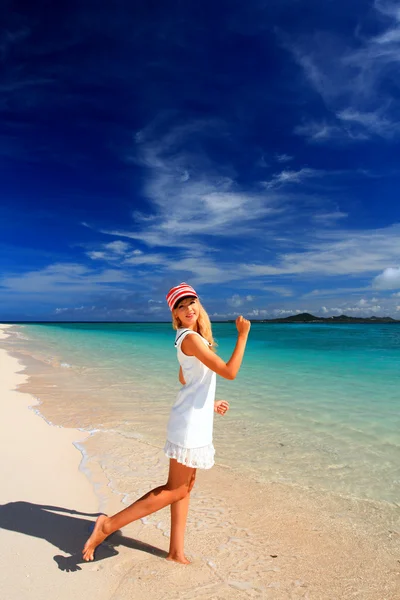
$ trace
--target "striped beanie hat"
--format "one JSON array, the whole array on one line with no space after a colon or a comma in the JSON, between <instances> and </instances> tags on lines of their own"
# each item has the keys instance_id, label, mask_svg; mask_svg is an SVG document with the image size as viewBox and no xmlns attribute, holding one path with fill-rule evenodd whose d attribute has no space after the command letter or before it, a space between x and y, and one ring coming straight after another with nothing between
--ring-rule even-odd
<instances>
[{"instance_id":1,"label":"striped beanie hat","mask_svg":"<svg viewBox=\"0 0 400 600\"><path fill-rule=\"evenodd\" d=\"M175 287L171 288L166 297L167 302L170 309L172 311L177 302L181 299L185 297L198 297L197 293L191 286L184 282Z\"/></svg>"}]
</instances>

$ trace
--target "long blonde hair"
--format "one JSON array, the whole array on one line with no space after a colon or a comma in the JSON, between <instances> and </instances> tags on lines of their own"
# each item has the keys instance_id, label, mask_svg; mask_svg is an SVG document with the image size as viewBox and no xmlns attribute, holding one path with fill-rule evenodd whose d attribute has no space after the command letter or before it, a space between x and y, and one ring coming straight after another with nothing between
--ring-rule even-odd
<instances>
[{"instance_id":1,"label":"long blonde hair","mask_svg":"<svg viewBox=\"0 0 400 600\"><path fill-rule=\"evenodd\" d=\"M216 352L217 343L215 341L213 337L211 323L208 315L206 311L202 305L199 299L197 297L197 301L199 305L199 316L197 322L197 332L211 344L210 349ZM182 323L175 313L175 308L172 311L172 326L175 331L181 327L182 327Z\"/></svg>"}]
</instances>

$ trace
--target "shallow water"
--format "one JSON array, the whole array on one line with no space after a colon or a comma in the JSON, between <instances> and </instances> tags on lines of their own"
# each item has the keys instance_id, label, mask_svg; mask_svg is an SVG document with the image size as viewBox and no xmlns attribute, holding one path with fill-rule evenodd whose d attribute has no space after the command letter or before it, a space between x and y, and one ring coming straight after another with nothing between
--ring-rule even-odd
<instances>
[{"instance_id":1,"label":"shallow water","mask_svg":"<svg viewBox=\"0 0 400 600\"><path fill-rule=\"evenodd\" d=\"M218 379L217 398L230 400L231 409L225 417L215 416L216 461L234 470L250 473L255 480L286 482L361 498L398 502L400 483L400 327L387 325L275 325L253 324L245 357L239 376L234 382ZM45 370L36 369L36 379L31 381L42 402L44 415L54 423L111 432L126 440L136 438L158 447L163 445L169 409L179 388L174 333L169 324L83 324L27 325L9 330L12 335L5 341L9 348L36 357ZM219 344L218 351L224 359L229 359L236 337L234 324L214 324L214 334Z\"/></svg>"}]
</instances>

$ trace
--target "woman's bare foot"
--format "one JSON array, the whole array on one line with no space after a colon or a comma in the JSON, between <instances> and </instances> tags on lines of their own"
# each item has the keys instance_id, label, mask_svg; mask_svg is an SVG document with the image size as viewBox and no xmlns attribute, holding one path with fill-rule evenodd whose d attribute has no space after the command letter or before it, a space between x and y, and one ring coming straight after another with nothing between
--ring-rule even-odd
<instances>
[{"instance_id":1,"label":"woman's bare foot","mask_svg":"<svg viewBox=\"0 0 400 600\"><path fill-rule=\"evenodd\" d=\"M86 542L83 549L82 554L84 561L90 561L94 560L94 553L97 546L101 544L108 535L103 532L103 526L105 521L108 517L105 515L100 515L97 519L95 524L94 529L91 535Z\"/></svg>"},{"instance_id":2,"label":"woman's bare foot","mask_svg":"<svg viewBox=\"0 0 400 600\"><path fill-rule=\"evenodd\" d=\"M166 558L166 560L168 560L176 562L183 564L191 564L191 560L190 562L184 555L172 554L170 552Z\"/></svg>"}]
</instances>

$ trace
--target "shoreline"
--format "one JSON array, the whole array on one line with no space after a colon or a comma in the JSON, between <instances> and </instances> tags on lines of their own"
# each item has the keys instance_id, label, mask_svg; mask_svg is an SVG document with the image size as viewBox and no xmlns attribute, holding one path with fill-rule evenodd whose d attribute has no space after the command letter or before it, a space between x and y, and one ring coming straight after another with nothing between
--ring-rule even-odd
<instances>
[{"instance_id":1,"label":"shoreline","mask_svg":"<svg viewBox=\"0 0 400 600\"><path fill-rule=\"evenodd\" d=\"M72 597L81 598L94 591L99 599L108 599L114 582L109 579L88 570L81 576L80 546L87 536L87 529L98 510L98 502L91 485L80 469L82 458L73 444L81 442L89 436L86 432L51 426L37 414L38 403L34 396L18 391L18 386L27 380L24 366L0 347L1 388L0 423L1 457L0 466L1 487L0 492L0 534L3 548L8 548L0 559L1 585L5 597L9 600L19 600L24 596L39 600L51 595L60 600L68 600ZM0 340L7 338L7 328L0 326Z\"/></svg>"},{"instance_id":2,"label":"shoreline","mask_svg":"<svg viewBox=\"0 0 400 600\"><path fill-rule=\"evenodd\" d=\"M169 511L165 509L124 529L124 539L107 548L111 555L81 566L92 588L82 587L82 571L74 598L83 598L94 589L102 591L96 597L117 600L130 597L170 599L185 598L305 598L327 600L341 600L352 596L364 600L395 600L399 573L400 526L386 531L383 516L386 512L396 518L395 510L383 506L378 508L367 501L328 497L311 490L291 488L283 484L258 484L217 465L208 473L199 472L188 519L187 550L194 563L188 568L162 561L167 546ZM8 392L2 394L4 404L18 401L21 416L25 411L30 417L26 435L32 439L36 428L32 419L42 424L41 429L53 432L47 443L53 455L60 444L67 445L73 491L64 489L67 473L49 465L49 476L55 486L60 481L58 495L39 496L40 502L66 504L76 510L98 511L99 497L109 513L119 510L127 503L159 484L166 471L161 449L130 438L128 451L133 457L129 473L118 473L118 455L113 459L113 449L122 443L117 434L106 432L95 433L49 424L38 410L25 410L31 405L39 406L33 396L22 392ZM27 376L17 373L24 368L4 350L0 350L1 369L15 370L11 381L2 379L3 388L23 384ZM27 530L22 543L20 534L6 531L14 545L35 544L36 538ZM64 586L66 574L47 564L41 576L48 589L52 569ZM113 463L115 480L105 475L104 466L98 461L100 449ZM87 494L87 505L75 488L80 478ZM376 532L369 519L369 512L379 512ZM8 503L22 499L15 496L22 491L18 487L10 491ZM20 588L15 596L6 594L10 600L19 599L26 588ZM33 447L28 451L31 462L38 450ZM27 454L20 459L20 469L26 466ZM89 480L80 467L85 459L84 466L90 473ZM54 540L45 548L54 554ZM72 592L70 587L65 595L56 598L71 598ZM106 588L111 579L116 590ZM25 583L22 572L16 581ZM70 572L67 583L77 577ZM8 429L15 436L16 424ZM83 454L77 461L76 448ZM2 491L0 495L2 504L6 496ZM38 501L34 494L30 502ZM28 554L24 563L29 564ZM44 598L43 592L36 597Z\"/></svg>"}]
</instances>

